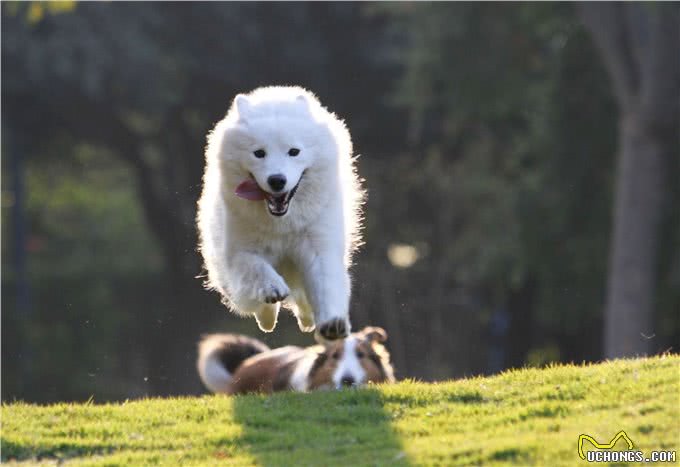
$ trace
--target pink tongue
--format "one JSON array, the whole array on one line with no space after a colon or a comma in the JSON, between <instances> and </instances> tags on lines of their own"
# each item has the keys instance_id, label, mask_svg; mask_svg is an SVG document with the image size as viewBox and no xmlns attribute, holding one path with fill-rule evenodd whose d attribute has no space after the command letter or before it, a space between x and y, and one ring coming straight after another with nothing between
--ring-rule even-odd
<instances>
[{"instance_id":1,"label":"pink tongue","mask_svg":"<svg viewBox=\"0 0 680 467\"><path fill-rule=\"evenodd\" d=\"M258 185L255 181L251 179L247 179L242 182L237 186L235 190L235 194L240 197L248 200L257 201L265 199L265 195Z\"/></svg>"}]
</instances>

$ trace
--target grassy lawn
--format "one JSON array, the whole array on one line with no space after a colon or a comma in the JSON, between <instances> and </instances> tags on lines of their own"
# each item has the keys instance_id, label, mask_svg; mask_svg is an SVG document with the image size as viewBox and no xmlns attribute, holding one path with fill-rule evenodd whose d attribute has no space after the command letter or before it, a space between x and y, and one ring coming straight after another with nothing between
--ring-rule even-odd
<instances>
[{"instance_id":1,"label":"grassy lawn","mask_svg":"<svg viewBox=\"0 0 680 467\"><path fill-rule=\"evenodd\" d=\"M589 465L577 456L578 435L587 434L603 444L624 429L638 451L678 450L680 442L680 355L644 359L620 360L588 366L557 366L541 369L512 370L497 376L431 384L410 382L352 390L306 394L285 393L272 396L212 397L138 400L119 404L63 404L40 406L22 403L5 404L2 408L2 463L49 466L66 461L66 465L259 465L276 466L385 465L517 465L566 466ZM620 439L615 449L625 449L625 441Z\"/></svg>"}]
</instances>

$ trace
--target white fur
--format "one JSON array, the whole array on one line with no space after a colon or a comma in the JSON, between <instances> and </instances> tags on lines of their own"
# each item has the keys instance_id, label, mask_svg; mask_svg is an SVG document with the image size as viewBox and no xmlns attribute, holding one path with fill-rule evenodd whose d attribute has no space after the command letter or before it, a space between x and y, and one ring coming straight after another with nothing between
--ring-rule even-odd
<instances>
[{"instance_id":1,"label":"white fur","mask_svg":"<svg viewBox=\"0 0 680 467\"><path fill-rule=\"evenodd\" d=\"M289 384L291 389L301 392L306 392L309 388L309 375L312 365L314 364L315 358L303 358L296 363L295 369L291 375Z\"/></svg>"},{"instance_id":2,"label":"white fur","mask_svg":"<svg viewBox=\"0 0 680 467\"><path fill-rule=\"evenodd\" d=\"M208 274L207 286L220 292L231 309L239 314L255 316L262 331L271 331L275 326L280 303L268 304L265 299L275 296L287 296L286 301L297 317L300 329L309 333L317 325L335 318L346 319L349 333L348 311L350 295L350 279L348 273L352 254L360 241L361 204L363 195L355 170L350 136L342 121L323 107L312 93L298 87L267 87L258 89L247 95L238 95L225 118L217 124L208 137L203 193L199 202L198 224L201 242L200 247ZM288 179L284 191L291 190L305 173L284 217L275 217L268 212L265 201L251 201L239 198L233 192L251 173L262 189L267 189L267 177L281 173ZM257 149L266 149L266 157L259 159L252 154ZM299 156L291 157L286 153L293 147L300 149Z\"/></svg>"},{"instance_id":3,"label":"white fur","mask_svg":"<svg viewBox=\"0 0 680 467\"><path fill-rule=\"evenodd\" d=\"M344 342L343 354L333 375L333 383L338 390L342 387L342 379L345 377L352 377L354 381L354 385L362 385L365 381L366 374L361 364L359 359L356 354L356 348L358 343L356 337L350 335Z\"/></svg>"}]
</instances>

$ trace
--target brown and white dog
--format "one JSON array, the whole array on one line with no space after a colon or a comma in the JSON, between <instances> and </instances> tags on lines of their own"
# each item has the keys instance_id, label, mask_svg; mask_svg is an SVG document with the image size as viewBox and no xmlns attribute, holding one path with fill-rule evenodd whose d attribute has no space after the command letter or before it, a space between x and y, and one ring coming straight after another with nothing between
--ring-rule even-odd
<instances>
[{"instance_id":1,"label":"brown and white dog","mask_svg":"<svg viewBox=\"0 0 680 467\"><path fill-rule=\"evenodd\" d=\"M205 336L199 343L199 353L197 368L201 379L207 388L216 393L235 394L254 392L268 393L287 390L302 391L360 386L370 382L394 382L394 376L388 352L383 344L387 338L386 332L380 327L366 327L362 331L352 334L346 338L306 348L287 346L271 350L263 343L250 337L231 334L214 334Z\"/></svg>"}]
</instances>

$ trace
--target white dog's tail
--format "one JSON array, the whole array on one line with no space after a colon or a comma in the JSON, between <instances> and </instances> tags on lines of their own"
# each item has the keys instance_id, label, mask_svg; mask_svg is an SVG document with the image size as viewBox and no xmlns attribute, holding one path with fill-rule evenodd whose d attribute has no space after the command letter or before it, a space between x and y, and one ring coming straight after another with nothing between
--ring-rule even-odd
<instances>
[{"instance_id":1,"label":"white dog's tail","mask_svg":"<svg viewBox=\"0 0 680 467\"><path fill-rule=\"evenodd\" d=\"M216 393L230 393L230 384L233 374L243 361L256 354L270 350L265 344L255 339L246 336L231 334L214 334L203 336L198 345L199 354L197 362L197 369L200 377L207 388Z\"/></svg>"}]
</instances>

